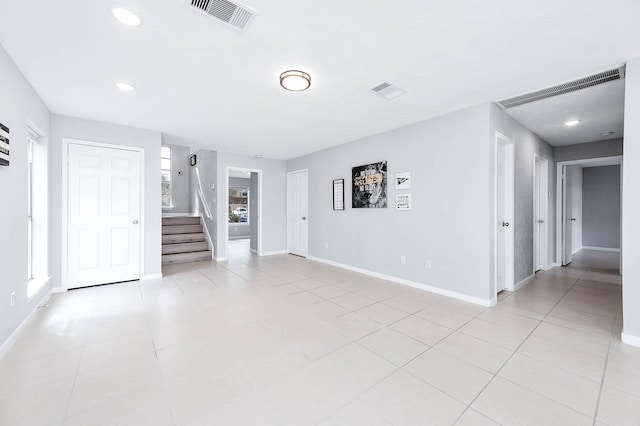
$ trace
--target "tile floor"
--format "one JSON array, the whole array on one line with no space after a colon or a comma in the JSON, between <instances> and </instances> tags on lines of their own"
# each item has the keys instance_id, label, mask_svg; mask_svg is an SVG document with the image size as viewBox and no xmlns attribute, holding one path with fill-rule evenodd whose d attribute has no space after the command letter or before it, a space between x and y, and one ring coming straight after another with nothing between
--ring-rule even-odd
<instances>
[{"instance_id":1,"label":"tile floor","mask_svg":"<svg viewBox=\"0 0 640 426\"><path fill-rule=\"evenodd\" d=\"M223 263L203 262L165 267L163 279L82 289L52 296L0 363L0 425L314 425L398 425L413 424L456 425L607 425L640 424L640 349L621 344L621 289L617 254L581 251L570 266L538 274L535 280L518 292L501 294L497 307L485 308L287 255L260 258L249 254L245 242L231 243L232 260Z\"/></svg>"}]
</instances>

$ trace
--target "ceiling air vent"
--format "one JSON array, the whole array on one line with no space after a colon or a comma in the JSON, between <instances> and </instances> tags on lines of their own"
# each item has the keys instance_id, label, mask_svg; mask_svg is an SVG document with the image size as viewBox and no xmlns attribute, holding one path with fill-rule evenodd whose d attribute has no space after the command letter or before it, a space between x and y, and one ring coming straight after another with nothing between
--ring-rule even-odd
<instances>
[{"instance_id":1,"label":"ceiling air vent","mask_svg":"<svg viewBox=\"0 0 640 426\"><path fill-rule=\"evenodd\" d=\"M498 101L497 104L504 109L506 109L555 96L583 89L608 82L624 78L625 68L623 66L618 68L606 71L586 77L537 91Z\"/></svg>"},{"instance_id":2,"label":"ceiling air vent","mask_svg":"<svg viewBox=\"0 0 640 426\"><path fill-rule=\"evenodd\" d=\"M406 93L406 91L388 82L384 82L376 86L371 89L372 92L381 96L389 100L393 99Z\"/></svg>"},{"instance_id":3,"label":"ceiling air vent","mask_svg":"<svg viewBox=\"0 0 640 426\"><path fill-rule=\"evenodd\" d=\"M190 5L192 8L204 13L232 26L237 29L244 30L248 25L254 16L255 12L239 3L225 0L190 0Z\"/></svg>"}]
</instances>

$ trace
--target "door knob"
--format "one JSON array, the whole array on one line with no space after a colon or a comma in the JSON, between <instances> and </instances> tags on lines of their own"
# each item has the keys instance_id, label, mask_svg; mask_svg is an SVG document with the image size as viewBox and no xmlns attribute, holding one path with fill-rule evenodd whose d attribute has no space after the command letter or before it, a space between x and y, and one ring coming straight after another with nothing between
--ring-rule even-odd
<instances>
[{"instance_id":1,"label":"door knob","mask_svg":"<svg viewBox=\"0 0 640 426\"><path fill-rule=\"evenodd\" d=\"M138 219L132 221L133 224L137 224L140 222L137 220Z\"/></svg>"},{"instance_id":2,"label":"door knob","mask_svg":"<svg viewBox=\"0 0 640 426\"><path fill-rule=\"evenodd\" d=\"M541 219L536 222L540 224L544 223L544 220Z\"/></svg>"},{"instance_id":3,"label":"door knob","mask_svg":"<svg viewBox=\"0 0 640 426\"><path fill-rule=\"evenodd\" d=\"M502 226L504 227L508 227L509 225L509 223L507 222L502 222Z\"/></svg>"},{"instance_id":4,"label":"door knob","mask_svg":"<svg viewBox=\"0 0 640 426\"><path fill-rule=\"evenodd\" d=\"M576 218L572 218L569 220L573 221L576 221Z\"/></svg>"},{"instance_id":5,"label":"door knob","mask_svg":"<svg viewBox=\"0 0 640 426\"><path fill-rule=\"evenodd\" d=\"M306 217L302 217L302 220L306 220L307 218Z\"/></svg>"}]
</instances>

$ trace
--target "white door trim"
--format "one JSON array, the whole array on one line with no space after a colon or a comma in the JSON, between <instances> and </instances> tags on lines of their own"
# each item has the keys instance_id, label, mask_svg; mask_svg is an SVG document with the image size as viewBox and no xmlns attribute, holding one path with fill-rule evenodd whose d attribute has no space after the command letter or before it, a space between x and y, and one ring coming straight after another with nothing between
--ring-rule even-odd
<instances>
[{"instance_id":1,"label":"white door trim","mask_svg":"<svg viewBox=\"0 0 640 426\"><path fill-rule=\"evenodd\" d=\"M562 265L563 242L562 215L563 198L562 189L562 170L563 166L571 165L586 164L603 161L604 160L618 160L622 169L622 164L623 156L614 156L583 159L563 161L557 163L556 178L556 253L555 264Z\"/></svg>"},{"instance_id":2,"label":"white door trim","mask_svg":"<svg viewBox=\"0 0 640 426\"><path fill-rule=\"evenodd\" d=\"M262 170L243 167L231 166L227 166L225 170L225 177L222 188L223 190L224 208L225 218L227 218L229 207L229 174L230 170L257 173L258 177L258 181L257 232L258 243L257 248L257 254L263 257L262 218L263 193L262 188ZM229 224L228 219L224 221L223 233L225 248L225 257L217 260L219 261L228 259L229 255Z\"/></svg>"},{"instance_id":3,"label":"white door trim","mask_svg":"<svg viewBox=\"0 0 640 426\"><path fill-rule=\"evenodd\" d=\"M290 176L297 173L306 172L308 177L308 168L304 168L306 169L301 169L293 171L287 172L287 189L286 187L287 195L287 215L286 219L287 229L287 246L286 252L291 254L289 244L290 240L289 223L290 219L289 214L289 206L290 202L289 198L290 194L289 181ZM305 249L305 257L308 257L308 233L307 235L307 246ZM307 185L309 184L307 180ZM307 187L308 192L308 186Z\"/></svg>"},{"instance_id":4,"label":"white door trim","mask_svg":"<svg viewBox=\"0 0 640 426\"><path fill-rule=\"evenodd\" d=\"M144 271L145 233L146 221L145 204L144 200L145 192L145 161L144 148L123 145L111 144L66 138L62 138L62 153L61 157L62 163L62 203L61 244L60 248L61 258L61 284L60 291L66 291L69 289L68 284L68 184L68 165L69 145L73 144L103 148L124 150L140 152L140 216L142 225L140 228L140 247L139 252L140 258L139 265L140 269L139 274L140 279L145 278Z\"/></svg>"},{"instance_id":5,"label":"white door trim","mask_svg":"<svg viewBox=\"0 0 640 426\"><path fill-rule=\"evenodd\" d=\"M534 256L533 273L535 273L539 264L541 270L548 270L548 253L549 211L548 202L549 184L548 180L549 164L549 160L546 158L534 153L533 163L534 177L534 204L534 221L533 225L534 245ZM538 240L536 217L539 210L545 211L544 222L541 233L542 239ZM537 180L537 163L540 163L540 178ZM538 189L539 193L535 190L539 182L539 187ZM536 265L536 258L538 261Z\"/></svg>"},{"instance_id":6,"label":"white door trim","mask_svg":"<svg viewBox=\"0 0 640 426\"><path fill-rule=\"evenodd\" d=\"M505 156L506 160L505 173L506 191L507 199L505 200L506 212L505 216L510 226L509 234L505 246L505 290L511 291L515 291L514 256L514 243L515 225L514 204L515 192L514 168L515 154L514 156L515 145L513 140L500 132L495 132L493 181L494 187L494 213L492 231L494 238L494 256L492 294L496 294L498 286L498 226L499 215L497 206L498 198L498 181L497 165L498 145L503 145L506 147Z\"/></svg>"}]
</instances>

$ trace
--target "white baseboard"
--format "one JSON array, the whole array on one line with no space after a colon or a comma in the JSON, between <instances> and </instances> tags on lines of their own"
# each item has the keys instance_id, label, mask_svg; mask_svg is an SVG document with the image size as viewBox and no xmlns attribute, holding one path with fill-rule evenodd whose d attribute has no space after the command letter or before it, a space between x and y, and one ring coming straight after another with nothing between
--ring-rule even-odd
<instances>
[{"instance_id":1,"label":"white baseboard","mask_svg":"<svg viewBox=\"0 0 640 426\"><path fill-rule=\"evenodd\" d=\"M580 246L580 247L573 251L572 250L572 254L575 254L584 248L586 247Z\"/></svg>"},{"instance_id":2,"label":"white baseboard","mask_svg":"<svg viewBox=\"0 0 640 426\"><path fill-rule=\"evenodd\" d=\"M547 271L556 267L560 266L559 263L555 262L554 263L548 264L546 268L542 268L546 271Z\"/></svg>"},{"instance_id":3,"label":"white baseboard","mask_svg":"<svg viewBox=\"0 0 640 426\"><path fill-rule=\"evenodd\" d=\"M16 329L12 333L0 346L0 358L1 360L9 350L29 322L35 315L38 310L38 307L44 304L48 301L51 296L52 292L50 289L39 301L28 315Z\"/></svg>"},{"instance_id":4,"label":"white baseboard","mask_svg":"<svg viewBox=\"0 0 640 426\"><path fill-rule=\"evenodd\" d=\"M256 249L250 248L250 253L257 255L258 255L258 251Z\"/></svg>"},{"instance_id":5,"label":"white baseboard","mask_svg":"<svg viewBox=\"0 0 640 426\"><path fill-rule=\"evenodd\" d=\"M275 251L267 252L263 252L261 256L268 256L277 255L286 254L289 252L285 250L281 250L283 251Z\"/></svg>"},{"instance_id":6,"label":"white baseboard","mask_svg":"<svg viewBox=\"0 0 640 426\"><path fill-rule=\"evenodd\" d=\"M618 248L597 247L595 246L583 246L582 249L591 250L603 251L610 252L620 252L620 249Z\"/></svg>"},{"instance_id":7,"label":"white baseboard","mask_svg":"<svg viewBox=\"0 0 640 426\"><path fill-rule=\"evenodd\" d=\"M217 257L213 256L213 260L216 262L223 262L228 260L228 257Z\"/></svg>"},{"instance_id":8,"label":"white baseboard","mask_svg":"<svg viewBox=\"0 0 640 426\"><path fill-rule=\"evenodd\" d=\"M621 339L623 343L631 345L631 346L640 347L640 336L636 336L628 334L627 334L623 332L621 334Z\"/></svg>"},{"instance_id":9,"label":"white baseboard","mask_svg":"<svg viewBox=\"0 0 640 426\"><path fill-rule=\"evenodd\" d=\"M514 285L514 291L517 291L531 282L535 279L535 273L527 277Z\"/></svg>"},{"instance_id":10,"label":"white baseboard","mask_svg":"<svg viewBox=\"0 0 640 426\"><path fill-rule=\"evenodd\" d=\"M151 274L143 275L140 279L140 281L144 281L149 280L162 278L164 274L160 273L155 273L157 274Z\"/></svg>"},{"instance_id":11,"label":"white baseboard","mask_svg":"<svg viewBox=\"0 0 640 426\"><path fill-rule=\"evenodd\" d=\"M483 299L470 296L460 293L408 280L367 270L360 268L324 259L311 256L308 256L307 259L356 272L370 276L405 285L441 295L488 307L497 305L497 296L490 299Z\"/></svg>"}]
</instances>

